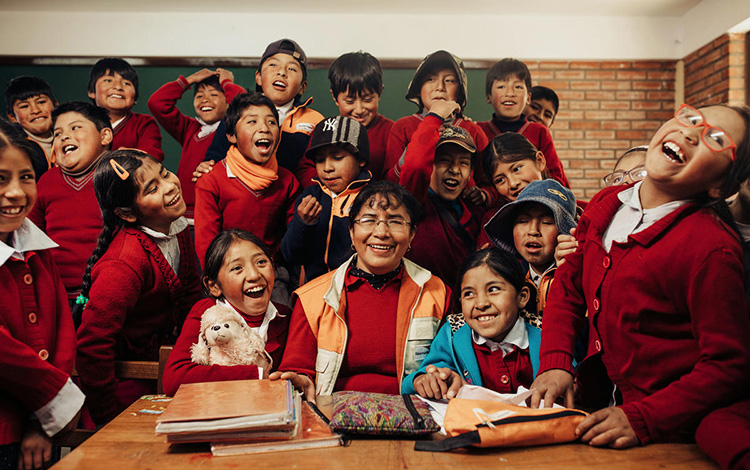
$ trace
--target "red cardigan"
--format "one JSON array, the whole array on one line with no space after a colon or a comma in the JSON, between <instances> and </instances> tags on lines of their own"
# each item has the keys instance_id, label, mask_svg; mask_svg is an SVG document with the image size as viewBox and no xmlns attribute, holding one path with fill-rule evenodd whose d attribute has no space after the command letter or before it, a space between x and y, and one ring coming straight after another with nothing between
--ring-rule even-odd
<instances>
[{"instance_id":1,"label":"red cardigan","mask_svg":"<svg viewBox=\"0 0 750 470\"><path fill-rule=\"evenodd\" d=\"M279 167L278 178L267 188L261 191L253 191L237 178L228 178L226 160L216 164L211 172L201 177L196 185L195 236L196 252L202 264L210 242L223 230L237 228L249 231L260 237L271 248L273 255L277 253L287 225L294 213L294 202L300 191L300 186L294 175L283 167Z\"/></svg>"},{"instance_id":2,"label":"red cardigan","mask_svg":"<svg viewBox=\"0 0 750 470\"><path fill-rule=\"evenodd\" d=\"M78 353L76 364L82 389L87 396L87 404L96 425L106 423L131 403L118 403L114 396L118 385L114 372L114 360L157 360L160 345L173 343L190 307L200 299L200 280L192 250L188 227L177 235L180 248L180 268L177 276L155 243L143 231L128 227L117 234L104 255L95 265L92 271L92 285L89 295L90 299L83 312L82 323L78 329Z\"/></svg>"},{"instance_id":3,"label":"red cardigan","mask_svg":"<svg viewBox=\"0 0 750 470\"><path fill-rule=\"evenodd\" d=\"M9 258L0 268L0 297L2 304L0 311L0 446L21 441L23 423L33 411L37 410L54 398L65 384L72 370L75 357L75 332L65 290L49 249L36 252L27 252L24 261Z\"/></svg>"},{"instance_id":4,"label":"red cardigan","mask_svg":"<svg viewBox=\"0 0 750 470\"><path fill-rule=\"evenodd\" d=\"M191 357L191 346L199 340L201 317L206 310L216 304L215 299L203 299L194 305L183 325L181 333L169 357L164 373L163 383L165 394L174 395L181 384L189 383L234 380L255 379L259 378L257 366L242 365L234 366L223 366L217 365L209 366L193 363ZM276 370L280 364L285 347L291 312L289 308L282 305L277 305L278 312L276 317L269 325L266 349L273 361L272 370ZM252 317L240 313L247 322Z\"/></svg>"},{"instance_id":5,"label":"red cardigan","mask_svg":"<svg viewBox=\"0 0 750 470\"><path fill-rule=\"evenodd\" d=\"M154 118L148 115L130 112L114 131L114 136L111 146L112 150L116 150L120 148L135 148L144 151L161 162L164 160L164 154L161 148L161 135L160 130Z\"/></svg>"},{"instance_id":6,"label":"red cardigan","mask_svg":"<svg viewBox=\"0 0 750 470\"><path fill-rule=\"evenodd\" d=\"M369 155L370 159L368 168L371 172L373 181L384 179L386 171L386 153L388 140L391 130L395 123L391 120L381 115L377 115L366 128L368 137L369 147Z\"/></svg>"},{"instance_id":7,"label":"red cardigan","mask_svg":"<svg viewBox=\"0 0 750 470\"><path fill-rule=\"evenodd\" d=\"M102 218L93 187L93 171L78 182L62 173L58 166L46 172L38 183L38 199L28 218L60 246L51 250L56 263L59 268L61 278L70 298L74 299L80 292L82 280L87 261L96 246L96 241L103 227Z\"/></svg>"},{"instance_id":8,"label":"red cardigan","mask_svg":"<svg viewBox=\"0 0 750 470\"><path fill-rule=\"evenodd\" d=\"M697 422L708 412L740 397L750 381L750 320L743 288L742 248L736 236L707 209L700 209L693 203L680 207L643 231L630 236L625 244L613 243L609 254L602 248L602 236L621 203L616 194L628 187L617 186L604 189L592 200L581 218L576 231L579 247L557 271L545 308L540 359L540 373L555 368L573 372L572 359L577 333L587 319L590 327L588 353L578 370L583 399L606 404L612 392L596 363L602 361L607 374L622 394L622 408L642 444L657 440L666 440Z\"/></svg>"},{"instance_id":9,"label":"red cardigan","mask_svg":"<svg viewBox=\"0 0 750 470\"><path fill-rule=\"evenodd\" d=\"M191 181L193 172L203 160L214 136L214 132L202 137L197 137L202 126L196 119L184 115L177 107L177 102L190 87L185 77L181 75L176 81L166 83L149 98L148 107L152 114L161 125L182 147L182 152L177 172L182 188L182 194L187 206L186 217L194 218L195 184ZM228 104L238 94L244 93L245 89L227 79L221 84Z\"/></svg>"}]
</instances>

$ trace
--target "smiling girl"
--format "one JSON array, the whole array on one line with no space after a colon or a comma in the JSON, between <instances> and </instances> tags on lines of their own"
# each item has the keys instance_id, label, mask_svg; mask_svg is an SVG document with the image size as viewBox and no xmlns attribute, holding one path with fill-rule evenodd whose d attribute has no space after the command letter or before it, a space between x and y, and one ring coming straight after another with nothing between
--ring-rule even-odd
<instances>
[{"instance_id":1,"label":"smiling girl","mask_svg":"<svg viewBox=\"0 0 750 470\"><path fill-rule=\"evenodd\" d=\"M547 407L563 395L568 406L572 406L573 388L572 352L576 334L587 320L590 326L588 354L577 370L583 403L591 408L602 408L583 420L576 432L584 443L621 448L652 442L673 440L692 434L692 429L706 413L739 398L750 381L750 321L743 286L743 252L730 217L720 218L717 208L750 174L750 109L716 105L698 110L684 104L652 137L646 157L646 178L634 185L605 187L591 202L581 218L575 235L580 247L559 267L545 312L545 334L541 345L540 374L534 383L533 406L543 397Z\"/></svg>"},{"instance_id":2,"label":"smiling girl","mask_svg":"<svg viewBox=\"0 0 750 470\"><path fill-rule=\"evenodd\" d=\"M270 299L275 279L273 262L269 248L256 236L244 230L232 229L220 233L212 242L207 251L203 281L204 287L210 298L202 300L195 304L183 326L181 334L169 358L164 375L164 391L172 396L182 384L186 383L263 378L270 372L253 365L222 366L218 365L199 365L191 361L191 347L199 337L202 314L213 305L226 306L238 312L252 329L265 341L266 349L272 360L271 369L280 364L286 341L290 310L281 304L275 305Z\"/></svg>"},{"instance_id":3,"label":"smiling girl","mask_svg":"<svg viewBox=\"0 0 750 470\"><path fill-rule=\"evenodd\" d=\"M179 179L154 158L138 150L118 150L105 154L98 166L94 178L94 186L104 222L104 227L88 263L83 280L83 290L77 304L84 306L78 331L78 354L76 363L81 385L87 396L87 407L96 426L106 423L143 394L155 392L155 384L139 380L119 380L115 378L114 360L132 360L157 361L160 345L173 344L188 310L200 297L200 282L191 244Z\"/></svg>"}]
</instances>

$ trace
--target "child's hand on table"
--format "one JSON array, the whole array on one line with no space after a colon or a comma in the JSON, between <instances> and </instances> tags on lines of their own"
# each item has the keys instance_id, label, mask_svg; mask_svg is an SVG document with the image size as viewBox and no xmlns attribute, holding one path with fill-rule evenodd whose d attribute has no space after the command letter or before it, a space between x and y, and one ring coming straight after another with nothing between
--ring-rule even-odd
<instances>
[{"instance_id":1,"label":"child's hand on table","mask_svg":"<svg viewBox=\"0 0 750 470\"><path fill-rule=\"evenodd\" d=\"M29 470L48 467L51 456L53 444L52 439L47 436L38 422L34 422L25 432L20 445L20 451L18 465L18 470Z\"/></svg>"},{"instance_id":2,"label":"child's hand on table","mask_svg":"<svg viewBox=\"0 0 750 470\"><path fill-rule=\"evenodd\" d=\"M417 393L424 398L439 399L447 399L455 397L464 382L460 375L449 368L438 368L433 365L427 366L425 374L420 375L413 380L414 387Z\"/></svg>"},{"instance_id":3,"label":"child's hand on table","mask_svg":"<svg viewBox=\"0 0 750 470\"><path fill-rule=\"evenodd\" d=\"M270 374L268 378L271 380L290 380L295 388L304 393L306 400L315 404L316 402L316 391L314 382L306 375L288 371L286 372L277 371Z\"/></svg>"},{"instance_id":4,"label":"child's hand on table","mask_svg":"<svg viewBox=\"0 0 750 470\"><path fill-rule=\"evenodd\" d=\"M610 407L596 411L585 418L577 427L575 433L579 436L581 441L593 446L607 446L617 449L624 449L638 445L639 441L624 412L621 408L615 407Z\"/></svg>"}]
</instances>

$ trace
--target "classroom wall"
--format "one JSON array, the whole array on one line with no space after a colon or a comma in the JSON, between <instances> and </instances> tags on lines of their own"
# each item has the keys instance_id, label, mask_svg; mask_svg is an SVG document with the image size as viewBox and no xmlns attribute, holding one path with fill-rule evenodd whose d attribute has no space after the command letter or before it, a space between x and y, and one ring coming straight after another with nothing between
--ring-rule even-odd
<instances>
[{"instance_id":1,"label":"classroom wall","mask_svg":"<svg viewBox=\"0 0 750 470\"><path fill-rule=\"evenodd\" d=\"M725 33L690 54L684 59L685 65L685 102L697 107L729 102L740 104L746 103L746 34L734 33Z\"/></svg>"}]
</instances>

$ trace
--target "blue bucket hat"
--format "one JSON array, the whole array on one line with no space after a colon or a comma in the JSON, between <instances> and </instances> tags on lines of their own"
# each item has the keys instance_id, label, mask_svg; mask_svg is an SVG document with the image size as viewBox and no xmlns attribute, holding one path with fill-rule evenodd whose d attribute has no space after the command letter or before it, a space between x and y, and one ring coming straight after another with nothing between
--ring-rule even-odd
<instances>
[{"instance_id":1,"label":"blue bucket hat","mask_svg":"<svg viewBox=\"0 0 750 470\"><path fill-rule=\"evenodd\" d=\"M544 179L546 180L533 181L523 189L516 200L503 206L488 222L484 227L487 234L494 245L516 254L513 238L513 220L516 210L520 204L531 202L542 204L551 210L559 233L569 235L571 230L576 227L576 198L572 192L553 179Z\"/></svg>"}]
</instances>

